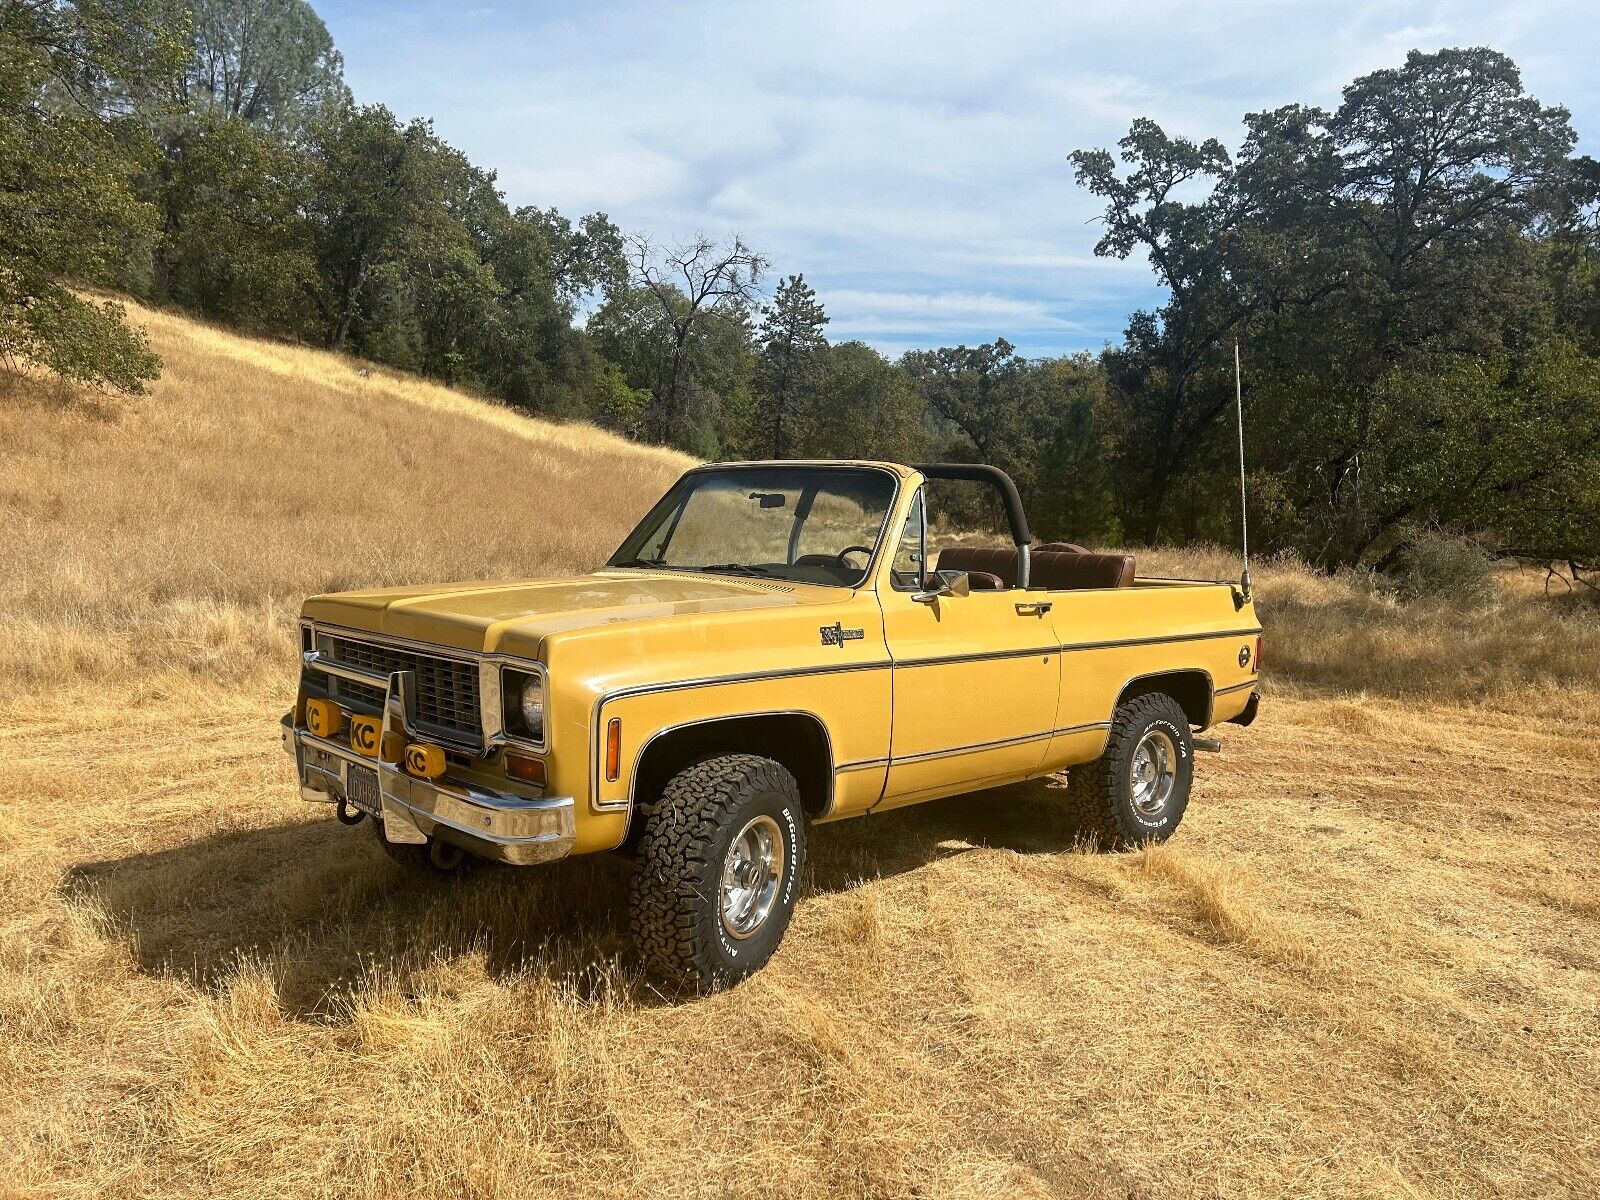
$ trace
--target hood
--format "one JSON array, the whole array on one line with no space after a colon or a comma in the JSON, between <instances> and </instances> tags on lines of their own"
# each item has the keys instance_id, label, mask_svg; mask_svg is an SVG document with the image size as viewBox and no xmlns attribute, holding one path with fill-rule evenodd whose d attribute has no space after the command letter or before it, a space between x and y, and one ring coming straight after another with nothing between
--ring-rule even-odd
<instances>
[{"instance_id":1,"label":"hood","mask_svg":"<svg viewBox=\"0 0 1600 1200\"><path fill-rule=\"evenodd\" d=\"M788 582L669 572L614 570L576 578L510 582L473 582L346 592L313 597L304 604L303 615L313 620L384 635L475 651L498 651L510 635L523 644L558 632L672 616L785 607L841 595L840 589Z\"/></svg>"}]
</instances>

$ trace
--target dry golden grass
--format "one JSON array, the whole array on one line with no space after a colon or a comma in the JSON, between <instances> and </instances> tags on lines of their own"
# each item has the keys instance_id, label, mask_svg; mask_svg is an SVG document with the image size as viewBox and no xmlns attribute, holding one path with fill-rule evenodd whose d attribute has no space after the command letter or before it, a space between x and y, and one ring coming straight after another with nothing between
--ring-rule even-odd
<instances>
[{"instance_id":1,"label":"dry golden grass","mask_svg":"<svg viewBox=\"0 0 1600 1200\"><path fill-rule=\"evenodd\" d=\"M1497 577L1499 597L1492 605L1463 607L1443 601L1399 602L1361 575L1322 576L1295 560L1279 560L1255 571L1256 593L1271 635L1268 653L1276 681L1294 695L1367 694L1445 702L1477 702L1521 712L1571 699L1581 706L1592 702L1588 694L1600 692L1600 600L1593 592L1564 590L1558 583L1547 596L1543 569L1509 567ZM1238 560L1224 552L1160 551L1147 556L1151 570L1210 578L1237 578Z\"/></svg>"},{"instance_id":2,"label":"dry golden grass","mask_svg":"<svg viewBox=\"0 0 1600 1200\"><path fill-rule=\"evenodd\" d=\"M0 1193L22 1196L1330 1196L1594 1196L1600 1189L1600 840L1595 833L1600 720L1597 612L1512 575L1496 608L1405 607L1284 563L1260 571L1271 696L1254 728L1225 728L1226 754L1201 759L1195 801L1176 840L1144 853L1109 855L1078 845L1047 783L966 797L813 831L807 887L787 942L768 969L733 992L687 1002L659 996L638 975L624 945L624 865L605 857L424 885L402 877L371 841L298 802L274 728L293 686L290 617L304 592L358 582L577 570L598 561L682 462L583 430L555 430L415 382L141 313L169 367L150 399L94 405L26 383L0 407L0 1124ZM1144 570L1226 576L1230 559L1147 555Z\"/></svg>"},{"instance_id":3,"label":"dry golden grass","mask_svg":"<svg viewBox=\"0 0 1600 1200\"><path fill-rule=\"evenodd\" d=\"M281 679L284 638L305 594L366 584L568 573L592 569L608 555L639 516L640 497L659 494L691 461L673 452L644 449L596 429L528 421L508 409L340 356L250 340L175 317L135 308L167 365L149 398L117 402L22 381L0 400L0 510L6 523L0 554L6 601L0 616L0 671L40 683L58 681L63 666L72 678L138 678L171 667L198 677L236 679L264 667Z\"/></svg>"}]
</instances>

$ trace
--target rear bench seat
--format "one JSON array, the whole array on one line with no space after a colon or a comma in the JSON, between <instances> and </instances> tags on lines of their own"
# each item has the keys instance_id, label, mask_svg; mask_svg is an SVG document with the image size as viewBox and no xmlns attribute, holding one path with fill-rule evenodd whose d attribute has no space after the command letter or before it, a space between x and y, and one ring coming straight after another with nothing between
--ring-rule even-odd
<instances>
[{"instance_id":1,"label":"rear bench seat","mask_svg":"<svg viewBox=\"0 0 1600 1200\"><path fill-rule=\"evenodd\" d=\"M1131 586L1135 580L1135 558L1130 555L1092 553L1075 549L1042 548L1030 552L1030 586L1058 591L1119 588ZM1014 588L1017 582L1017 553L1015 548L953 547L941 551L936 562L936 570L954 570L967 572L975 590L994 590L999 587Z\"/></svg>"}]
</instances>

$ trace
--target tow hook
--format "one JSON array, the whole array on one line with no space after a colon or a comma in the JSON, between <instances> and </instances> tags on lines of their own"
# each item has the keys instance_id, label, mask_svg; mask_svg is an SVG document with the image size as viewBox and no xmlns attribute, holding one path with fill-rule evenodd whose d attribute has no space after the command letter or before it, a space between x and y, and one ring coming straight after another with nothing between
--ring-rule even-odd
<instances>
[{"instance_id":1,"label":"tow hook","mask_svg":"<svg viewBox=\"0 0 1600 1200\"><path fill-rule=\"evenodd\" d=\"M366 817L366 813L359 809L351 808L346 798L340 797L337 803L336 815L338 820L345 825L352 826L359 824Z\"/></svg>"},{"instance_id":2,"label":"tow hook","mask_svg":"<svg viewBox=\"0 0 1600 1200\"><path fill-rule=\"evenodd\" d=\"M1222 753L1223 745L1219 738L1209 737L1193 737L1192 744L1195 750L1213 753Z\"/></svg>"},{"instance_id":3,"label":"tow hook","mask_svg":"<svg viewBox=\"0 0 1600 1200\"><path fill-rule=\"evenodd\" d=\"M466 858L466 852L458 847L433 838L429 845L429 858L432 865L441 872L451 872L460 867Z\"/></svg>"}]
</instances>

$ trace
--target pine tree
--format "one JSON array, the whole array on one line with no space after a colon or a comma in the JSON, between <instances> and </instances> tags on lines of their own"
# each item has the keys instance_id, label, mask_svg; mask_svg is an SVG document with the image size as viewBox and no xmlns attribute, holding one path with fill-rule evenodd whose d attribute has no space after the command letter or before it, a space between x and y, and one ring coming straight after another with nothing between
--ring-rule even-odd
<instances>
[{"instance_id":1,"label":"pine tree","mask_svg":"<svg viewBox=\"0 0 1600 1200\"><path fill-rule=\"evenodd\" d=\"M773 458L790 457L796 444L796 426L806 406L806 401L824 364L822 353L828 345L822 329L829 320L813 289L805 283L803 275L791 275L777 289L773 304L762 309L764 319L758 336L761 349L756 384L756 427L752 441Z\"/></svg>"}]
</instances>

